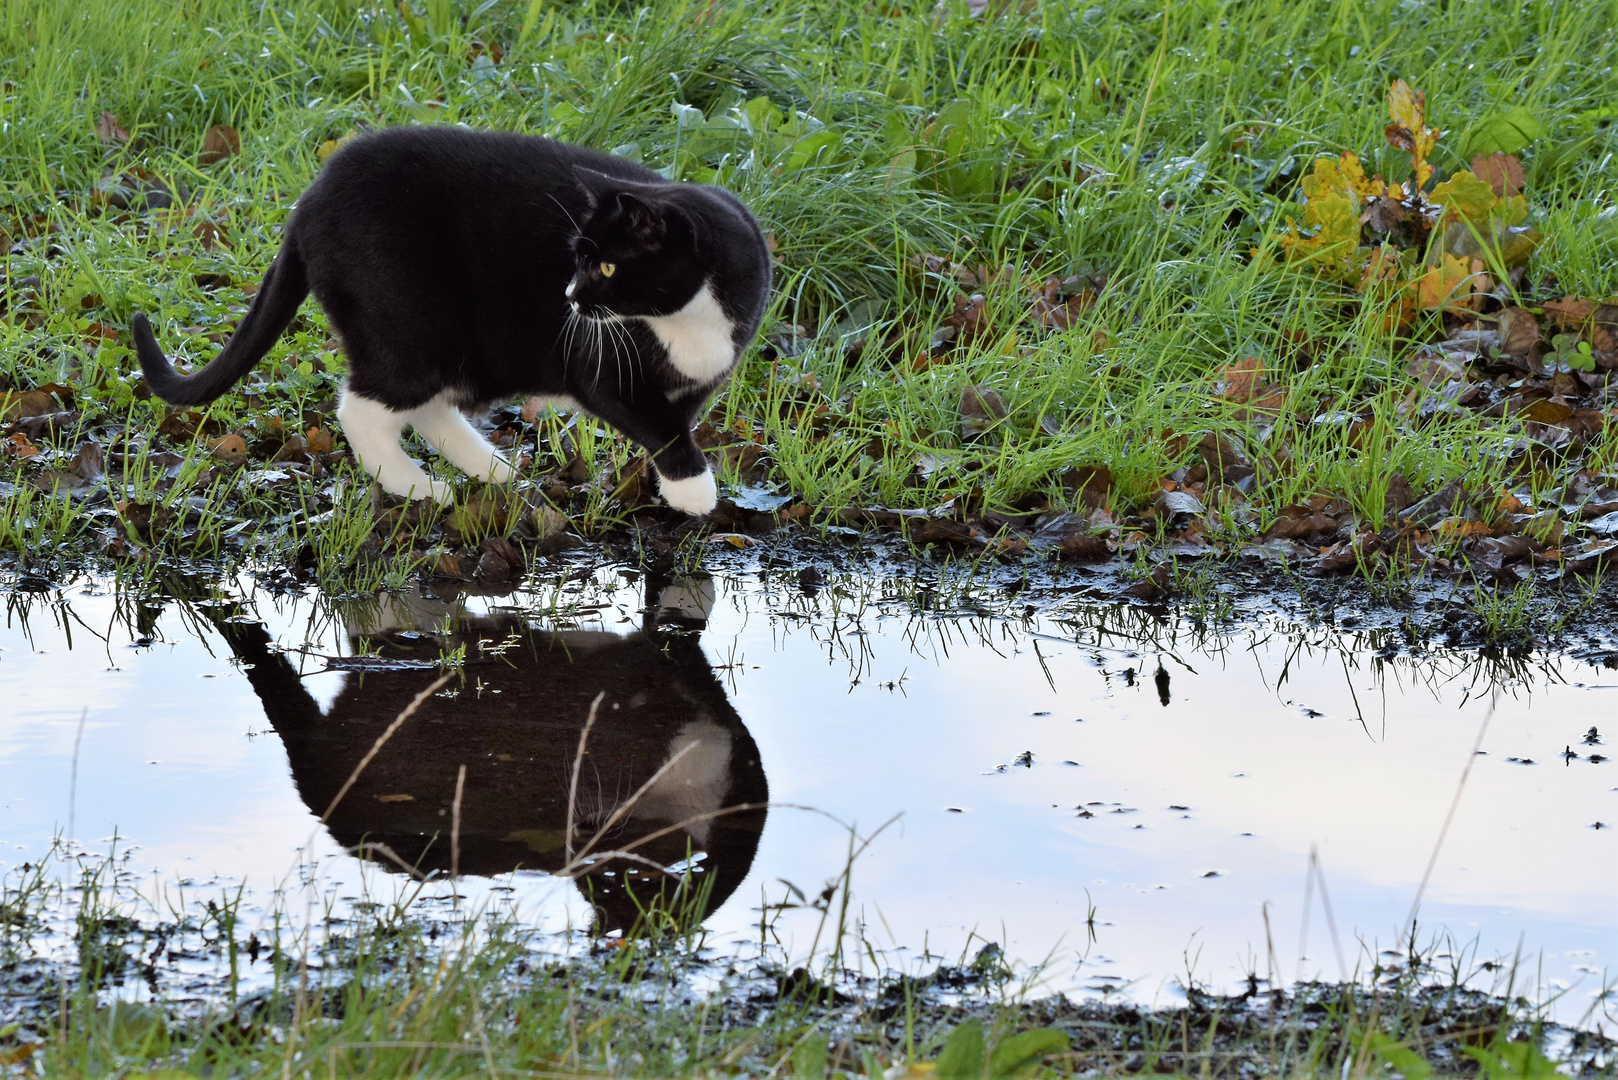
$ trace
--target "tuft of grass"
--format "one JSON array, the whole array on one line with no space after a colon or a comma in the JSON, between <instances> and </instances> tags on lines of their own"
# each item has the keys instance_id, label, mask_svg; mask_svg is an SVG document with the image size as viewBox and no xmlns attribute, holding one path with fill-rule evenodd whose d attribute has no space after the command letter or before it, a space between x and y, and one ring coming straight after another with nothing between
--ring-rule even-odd
<instances>
[{"instance_id":1,"label":"tuft of grass","mask_svg":"<svg viewBox=\"0 0 1618 1080\"><path fill-rule=\"evenodd\" d=\"M1391 961L1368 948L1364 981L1272 989L1255 973L1249 993L1223 998L1189 985L1182 1006L1149 1009L1126 1003L1076 1003L1029 995L1039 973L1012 971L992 942L922 974L885 969L879 950L835 927L837 945L790 967L768 950L749 961L713 958L689 916L705 909L699 895L655 908L629 933L595 944L537 934L511 912L454 906L421 882L372 883L351 911L282 894L270 911L249 911L240 889L206 896L174 890L159 902L140 894L116 849L99 857L58 845L50 857L0 879L0 953L10 974L0 1005L0 1053L47 1076L253 1074L391 1076L616 1075L628 1077L786 1075L828 1077L1025 1075L1117 1075L1149 1071L1184 1075L1333 1077L1390 1063L1406 1076L1455 1073L1477 1058L1494 1078L1525 1074L1495 1059L1523 1059L1544 1075L1613 1076L1612 1040L1546 1024L1505 978L1499 995L1466 988L1466 949L1438 940ZM844 970L844 945L863 951L875 966Z\"/></svg>"}]
</instances>

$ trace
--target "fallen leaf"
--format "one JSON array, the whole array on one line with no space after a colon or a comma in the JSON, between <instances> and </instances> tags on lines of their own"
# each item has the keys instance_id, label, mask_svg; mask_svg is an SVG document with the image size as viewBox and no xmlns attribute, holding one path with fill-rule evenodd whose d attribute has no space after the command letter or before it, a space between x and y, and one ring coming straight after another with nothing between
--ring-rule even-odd
<instances>
[{"instance_id":1,"label":"fallen leaf","mask_svg":"<svg viewBox=\"0 0 1618 1080\"><path fill-rule=\"evenodd\" d=\"M126 144L130 141L130 135L119 123L114 114L109 111L104 111L97 120L95 124L95 130L98 137L105 143L121 145Z\"/></svg>"},{"instance_id":2,"label":"fallen leaf","mask_svg":"<svg viewBox=\"0 0 1618 1080\"><path fill-rule=\"evenodd\" d=\"M1288 540L1317 540L1335 535L1341 526L1335 518L1318 512L1309 506L1295 504L1282 508L1280 515L1262 535L1265 540L1281 539Z\"/></svg>"},{"instance_id":3,"label":"fallen leaf","mask_svg":"<svg viewBox=\"0 0 1618 1080\"><path fill-rule=\"evenodd\" d=\"M956 329L959 342L966 343L986 330L988 326L985 295L978 293L970 294L958 293L953 297L953 311L944 321L946 325Z\"/></svg>"},{"instance_id":4,"label":"fallen leaf","mask_svg":"<svg viewBox=\"0 0 1618 1080\"><path fill-rule=\"evenodd\" d=\"M549 505L542 505L533 510L528 520L537 536L542 539L558 536L566 532L569 522L565 515Z\"/></svg>"},{"instance_id":5,"label":"fallen leaf","mask_svg":"<svg viewBox=\"0 0 1618 1080\"><path fill-rule=\"evenodd\" d=\"M69 466L71 470L86 481L94 481L100 479L105 473L104 454L101 447L94 440L88 439L80 443L76 453Z\"/></svg>"},{"instance_id":6,"label":"fallen leaf","mask_svg":"<svg viewBox=\"0 0 1618 1080\"><path fill-rule=\"evenodd\" d=\"M1098 295L1079 275L1065 280L1052 275L1042 286L1035 287L1029 313L1036 324L1052 329L1065 330L1074 325L1082 314L1094 306Z\"/></svg>"},{"instance_id":7,"label":"fallen leaf","mask_svg":"<svg viewBox=\"0 0 1618 1080\"><path fill-rule=\"evenodd\" d=\"M333 433L328 429L314 425L306 432L304 437L308 452L316 454L332 453L335 449L335 439Z\"/></svg>"},{"instance_id":8,"label":"fallen leaf","mask_svg":"<svg viewBox=\"0 0 1618 1080\"><path fill-rule=\"evenodd\" d=\"M1504 198L1520 195L1525 183L1524 171L1521 161L1516 155L1497 151L1486 156L1481 154L1473 157L1471 164L1472 173L1490 184L1498 198Z\"/></svg>"},{"instance_id":9,"label":"fallen leaf","mask_svg":"<svg viewBox=\"0 0 1618 1080\"><path fill-rule=\"evenodd\" d=\"M1520 360L1535 358L1540 346L1541 333L1537 319L1528 310L1518 307L1506 307L1499 315L1499 348L1502 353Z\"/></svg>"},{"instance_id":10,"label":"fallen leaf","mask_svg":"<svg viewBox=\"0 0 1618 1080\"><path fill-rule=\"evenodd\" d=\"M1198 448L1208 472L1208 484L1212 485L1227 484L1241 486L1254 477L1256 472L1237 444L1228 436L1218 433L1210 432L1199 441Z\"/></svg>"},{"instance_id":11,"label":"fallen leaf","mask_svg":"<svg viewBox=\"0 0 1618 1080\"><path fill-rule=\"evenodd\" d=\"M32 1042L21 1042L10 1046L0 1046L0 1067L16 1065L24 1062L35 1053L43 1048L44 1043Z\"/></svg>"},{"instance_id":12,"label":"fallen leaf","mask_svg":"<svg viewBox=\"0 0 1618 1080\"><path fill-rule=\"evenodd\" d=\"M1469 260L1462 257L1445 254L1440 257L1439 265L1429 270L1412 284L1411 288L1415 291L1417 304L1423 309L1469 309L1472 305L1476 275L1473 274Z\"/></svg>"},{"instance_id":13,"label":"fallen leaf","mask_svg":"<svg viewBox=\"0 0 1618 1080\"><path fill-rule=\"evenodd\" d=\"M203 146L198 159L200 166L209 166L241 153L241 141L239 133L234 127L218 124L209 128L204 135Z\"/></svg>"},{"instance_id":14,"label":"fallen leaf","mask_svg":"<svg viewBox=\"0 0 1618 1080\"><path fill-rule=\"evenodd\" d=\"M1450 517L1439 522L1433 529L1434 534L1446 540L1464 539L1469 537L1490 535L1493 531L1491 526L1483 522L1454 517Z\"/></svg>"},{"instance_id":15,"label":"fallen leaf","mask_svg":"<svg viewBox=\"0 0 1618 1080\"><path fill-rule=\"evenodd\" d=\"M985 539L982 533L965 523L948 519L939 519L927 518L911 525L908 534L910 540L917 544L944 543L969 544L981 543Z\"/></svg>"},{"instance_id":16,"label":"fallen leaf","mask_svg":"<svg viewBox=\"0 0 1618 1080\"><path fill-rule=\"evenodd\" d=\"M1079 466L1068 470L1061 477L1063 486L1077 497L1080 503L1093 510L1106 506L1114 480L1107 465L1096 464Z\"/></svg>"},{"instance_id":17,"label":"fallen leaf","mask_svg":"<svg viewBox=\"0 0 1618 1080\"><path fill-rule=\"evenodd\" d=\"M1185 491L1161 491L1156 499L1153 508L1154 515L1173 528L1182 528L1193 518L1202 515L1205 511L1205 505L1195 496Z\"/></svg>"},{"instance_id":18,"label":"fallen leaf","mask_svg":"<svg viewBox=\"0 0 1618 1080\"><path fill-rule=\"evenodd\" d=\"M357 136L357 131L351 130L339 138L325 140L318 147L316 151L317 158L322 162L326 161L330 156Z\"/></svg>"},{"instance_id":19,"label":"fallen leaf","mask_svg":"<svg viewBox=\"0 0 1618 1080\"><path fill-rule=\"evenodd\" d=\"M217 459L228 464L240 465L246 462L248 455L247 445L241 435L230 433L215 439L208 440L207 445L212 455Z\"/></svg>"},{"instance_id":20,"label":"fallen leaf","mask_svg":"<svg viewBox=\"0 0 1618 1080\"><path fill-rule=\"evenodd\" d=\"M960 427L961 436L967 440L981 436L999 421L1006 418L1009 411L1002 397L994 390L985 386L974 386L962 391L959 399Z\"/></svg>"},{"instance_id":21,"label":"fallen leaf","mask_svg":"<svg viewBox=\"0 0 1618 1080\"><path fill-rule=\"evenodd\" d=\"M730 533L713 533L708 538L708 542L723 544L739 549L744 549L754 546L759 542L756 538L744 534Z\"/></svg>"},{"instance_id":22,"label":"fallen leaf","mask_svg":"<svg viewBox=\"0 0 1618 1080\"><path fill-rule=\"evenodd\" d=\"M1592 301L1565 297L1558 301L1549 301L1543 304L1543 312L1546 319L1551 322L1567 328L1578 327L1592 319L1599 305Z\"/></svg>"},{"instance_id":23,"label":"fallen leaf","mask_svg":"<svg viewBox=\"0 0 1618 1080\"><path fill-rule=\"evenodd\" d=\"M205 251L212 251L222 248L228 249L232 246L225 225L208 219L203 219L193 227L192 234L199 242Z\"/></svg>"},{"instance_id":24,"label":"fallen leaf","mask_svg":"<svg viewBox=\"0 0 1618 1080\"><path fill-rule=\"evenodd\" d=\"M1562 424L1573 416L1574 410L1566 404L1547 398L1541 398L1522 408L1514 415L1521 420L1552 425Z\"/></svg>"},{"instance_id":25,"label":"fallen leaf","mask_svg":"<svg viewBox=\"0 0 1618 1080\"><path fill-rule=\"evenodd\" d=\"M58 411L58 404L49 393L37 389L8 394L0 393L0 422L9 422L20 418L44 415Z\"/></svg>"},{"instance_id":26,"label":"fallen leaf","mask_svg":"<svg viewBox=\"0 0 1618 1080\"><path fill-rule=\"evenodd\" d=\"M6 456L21 459L26 459L38 455L39 449L28 438L25 434L19 432L12 435L0 444L0 451Z\"/></svg>"},{"instance_id":27,"label":"fallen leaf","mask_svg":"<svg viewBox=\"0 0 1618 1080\"><path fill-rule=\"evenodd\" d=\"M522 569L521 561L514 562L499 550L491 550L486 548L479 556L474 575L478 580L486 582L497 581L507 581L519 575ZM506 539L490 537L490 539Z\"/></svg>"},{"instance_id":28,"label":"fallen leaf","mask_svg":"<svg viewBox=\"0 0 1618 1080\"><path fill-rule=\"evenodd\" d=\"M1110 558L1112 551L1106 537L1093 535L1077 534L1067 537L1057 544L1058 557L1075 560L1098 560Z\"/></svg>"},{"instance_id":29,"label":"fallen leaf","mask_svg":"<svg viewBox=\"0 0 1618 1080\"><path fill-rule=\"evenodd\" d=\"M1383 234L1389 234L1406 219L1407 212L1402 203L1392 198L1381 197L1372 199L1361 216L1361 221L1369 226L1373 231Z\"/></svg>"},{"instance_id":30,"label":"fallen leaf","mask_svg":"<svg viewBox=\"0 0 1618 1080\"><path fill-rule=\"evenodd\" d=\"M1226 367L1219 372L1215 390L1219 395L1235 401L1251 401L1263 384L1264 364L1258 357L1249 356Z\"/></svg>"},{"instance_id":31,"label":"fallen leaf","mask_svg":"<svg viewBox=\"0 0 1618 1080\"><path fill-rule=\"evenodd\" d=\"M463 571L462 562L457 556L446 552L438 555L432 564L432 574L437 577L466 580L470 577Z\"/></svg>"}]
</instances>

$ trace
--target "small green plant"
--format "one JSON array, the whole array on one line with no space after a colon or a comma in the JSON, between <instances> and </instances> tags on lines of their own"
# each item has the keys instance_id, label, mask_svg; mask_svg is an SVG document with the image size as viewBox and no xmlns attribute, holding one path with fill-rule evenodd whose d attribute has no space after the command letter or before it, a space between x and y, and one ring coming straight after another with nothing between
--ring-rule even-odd
<instances>
[{"instance_id":1,"label":"small green plant","mask_svg":"<svg viewBox=\"0 0 1618 1080\"><path fill-rule=\"evenodd\" d=\"M1545 354L1543 361L1547 368L1563 371L1594 372L1597 365L1591 344L1588 340L1564 333L1555 335L1552 340L1554 351Z\"/></svg>"}]
</instances>

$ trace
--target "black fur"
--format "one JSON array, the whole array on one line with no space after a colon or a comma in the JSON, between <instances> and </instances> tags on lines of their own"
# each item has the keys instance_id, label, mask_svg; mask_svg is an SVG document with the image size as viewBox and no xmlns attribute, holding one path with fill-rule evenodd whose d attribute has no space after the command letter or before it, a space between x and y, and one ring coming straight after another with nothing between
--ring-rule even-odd
<instances>
[{"instance_id":1,"label":"black fur","mask_svg":"<svg viewBox=\"0 0 1618 1080\"><path fill-rule=\"evenodd\" d=\"M579 315L661 316L679 311L707 282L731 324L737 354L758 331L772 278L768 250L756 223L737 199L719 188L669 182L629 161L544 138L441 127L395 128L361 137L334 154L296 206L285 227L282 246L238 329L217 357L194 376L179 375L165 358L143 314L131 322L141 367L152 392L174 404L198 404L220 396L266 354L310 291L324 308L348 355L348 391L400 410L415 408L444 393L466 406L532 394L568 396L651 451L660 475L673 480L698 475L707 467L690 433L708 397L729 372L694 380L680 374L650 327L633 318L606 328ZM576 275L577 316L563 292ZM603 261L617 267L609 278L598 273Z\"/></svg>"}]
</instances>

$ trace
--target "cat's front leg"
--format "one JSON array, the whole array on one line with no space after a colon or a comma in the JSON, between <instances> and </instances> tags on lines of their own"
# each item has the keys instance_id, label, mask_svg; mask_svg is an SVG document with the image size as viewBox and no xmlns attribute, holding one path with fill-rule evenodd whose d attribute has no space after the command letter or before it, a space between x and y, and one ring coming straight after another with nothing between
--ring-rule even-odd
<instances>
[{"instance_id":1,"label":"cat's front leg","mask_svg":"<svg viewBox=\"0 0 1618 1080\"><path fill-rule=\"evenodd\" d=\"M696 516L704 516L713 511L717 503L717 486L707 460L691 435L689 411L669 405L668 401L647 398L626 402L607 394L577 394L585 410L610 424L647 449L651 454L662 497L671 507Z\"/></svg>"},{"instance_id":2,"label":"cat's front leg","mask_svg":"<svg viewBox=\"0 0 1618 1080\"><path fill-rule=\"evenodd\" d=\"M715 478L706 458L689 430L681 427L677 434L659 443L649 438L642 439L627 431L651 451L652 460L658 479L659 493L669 506L695 516L705 516L713 511L717 503L717 490Z\"/></svg>"},{"instance_id":3,"label":"cat's front leg","mask_svg":"<svg viewBox=\"0 0 1618 1080\"><path fill-rule=\"evenodd\" d=\"M672 507L697 516L704 516L713 511L717 502L716 482L710 469L705 468L701 474L683 479L671 479L659 472L659 491L666 502Z\"/></svg>"}]
</instances>

